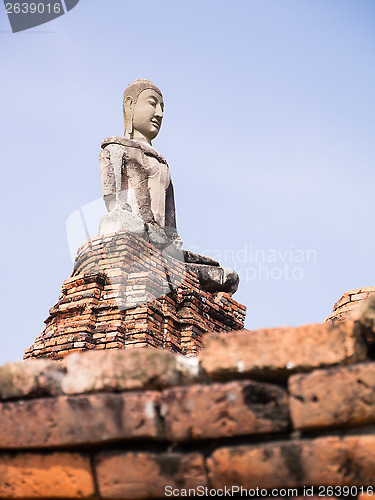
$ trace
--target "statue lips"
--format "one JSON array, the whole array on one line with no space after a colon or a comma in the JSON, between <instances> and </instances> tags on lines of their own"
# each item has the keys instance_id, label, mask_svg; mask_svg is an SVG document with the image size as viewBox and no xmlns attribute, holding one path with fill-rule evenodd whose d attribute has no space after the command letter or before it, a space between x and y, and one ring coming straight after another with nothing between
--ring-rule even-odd
<instances>
[{"instance_id":1,"label":"statue lips","mask_svg":"<svg viewBox=\"0 0 375 500\"><path fill-rule=\"evenodd\" d=\"M21 3L17 0L4 0L9 20L13 33L23 31L35 27L53 20L65 14L65 8L67 12L74 8L79 2L79 0L65 0L65 7L63 0L54 0L52 3L51 0L38 0L37 2L31 3L21 2L22 8L19 8Z\"/></svg>"},{"instance_id":2,"label":"statue lips","mask_svg":"<svg viewBox=\"0 0 375 500\"><path fill-rule=\"evenodd\" d=\"M160 129L161 125L161 120L159 120L155 118L154 118L150 120L152 124L156 126L158 130Z\"/></svg>"}]
</instances>

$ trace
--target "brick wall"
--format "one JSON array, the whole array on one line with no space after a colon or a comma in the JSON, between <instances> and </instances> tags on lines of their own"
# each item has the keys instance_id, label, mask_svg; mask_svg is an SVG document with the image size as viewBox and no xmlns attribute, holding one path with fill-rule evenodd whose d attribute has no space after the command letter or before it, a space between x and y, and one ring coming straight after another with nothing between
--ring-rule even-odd
<instances>
[{"instance_id":1,"label":"brick wall","mask_svg":"<svg viewBox=\"0 0 375 500\"><path fill-rule=\"evenodd\" d=\"M199 488L223 488L270 489L293 488L301 496L306 488L314 487L314 495L321 493L320 487L332 486L364 488L373 485L375 476L375 367L360 321L345 321L337 324L326 323L299 327L211 334L205 335L205 345L197 357L187 357L160 349L113 350L76 352L59 361L40 359L8 364L0 368L0 498L104 498L165 498L170 489ZM340 496L335 492L322 490L330 496Z\"/></svg>"},{"instance_id":2,"label":"brick wall","mask_svg":"<svg viewBox=\"0 0 375 500\"><path fill-rule=\"evenodd\" d=\"M341 298L336 302L333 308L333 312L327 317L326 321L337 322L345 320L348 316L362 301L375 294L375 287L363 287L357 289L351 290L343 294Z\"/></svg>"}]
</instances>

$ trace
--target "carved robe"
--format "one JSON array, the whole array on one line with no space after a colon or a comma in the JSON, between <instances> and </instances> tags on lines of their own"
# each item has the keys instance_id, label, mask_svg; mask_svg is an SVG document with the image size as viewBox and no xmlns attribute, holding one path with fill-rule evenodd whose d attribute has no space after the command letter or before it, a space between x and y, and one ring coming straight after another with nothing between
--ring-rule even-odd
<instances>
[{"instance_id":1,"label":"carved robe","mask_svg":"<svg viewBox=\"0 0 375 500\"><path fill-rule=\"evenodd\" d=\"M146 223L155 223L166 231L167 236L174 240L177 236L174 195L169 168L165 159L150 145L144 142L115 136L107 139L102 143L102 151L100 155L100 170L103 198L109 211L113 210L117 201L128 206L134 214L138 216Z\"/></svg>"}]
</instances>

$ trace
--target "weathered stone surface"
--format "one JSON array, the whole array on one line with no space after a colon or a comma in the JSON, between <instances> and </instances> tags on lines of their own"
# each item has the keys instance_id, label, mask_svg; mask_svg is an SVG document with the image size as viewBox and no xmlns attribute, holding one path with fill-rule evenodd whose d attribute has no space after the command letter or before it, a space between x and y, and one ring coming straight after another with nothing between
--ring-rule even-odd
<instances>
[{"instance_id":1,"label":"weathered stone surface","mask_svg":"<svg viewBox=\"0 0 375 500\"><path fill-rule=\"evenodd\" d=\"M351 321L335 325L327 323L309 325L293 328L284 327L252 331L244 330L227 334L212 334L205 337L205 348L198 354L203 368L209 377L219 379L231 376L249 376L254 375L271 379L286 378L290 373L309 370L325 366L355 363L366 359L367 349L365 340L362 336L358 325Z\"/></svg>"},{"instance_id":2,"label":"weathered stone surface","mask_svg":"<svg viewBox=\"0 0 375 500\"><path fill-rule=\"evenodd\" d=\"M130 231L134 234L139 235L145 239L147 238L147 235L144 223L140 217L138 217L129 211L125 209L116 208L103 216L100 222L99 230L99 234L103 235L116 232L123 231Z\"/></svg>"},{"instance_id":3,"label":"weathered stone surface","mask_svg":"<svg viewBox=\"0 0 375 500\"><path fill-rule=\"evenodd\" d=\"M200 264L186 264L187 268L197 274L202 288L211 292L217 292L222 291L230 293L234 293L237 291L239 284L239 277L236 271L216 266Z\"/></svg>"},{"instance_id":4,"label":"weathered stone surface","mask_svg":"<svg viewBox=\"0 0 375 500\"><path fill-rule=\"evenodd\" d=\"M101 453L96 460L96 471L99 491L102 499L122 499L127 498L131 499L164 498L166 485L172 488L196 488L200 486L206 486L206 477L203 456L197 453L188 453L184 454L174 453L165 453L159 454L142 452L134 453Z\"/></svg>"},{"instance_id":5,"label":"weathered stone surface","mask_svg":"<svg viewBox=\"0 0 375 500\"><path fill-rule=\"evenodd\" d=\"M0 399L4 400L9 399L32 397L47 395L53 396L62 393L61 388L61 381L64 375L65 371L63 363L45 360L33 360L18 362L8 363L0 367Z\"/></svg>"},{"instance_id":6,"label":"weathered stone surface","mask_svg":"<svg viewBox=\"0 0 375 500\"><path fill-rule=\"evenodd\" d=\"M375 422L375 363L364 363L356 365L313 371L313 373L293 375L288 381L290 396L290 407L293 424L296 429L305 429L345 424L356 425Z\"/></svg>"},{"instance_id":7,"label":"weathered stone surface","mask_svg":"<svg viewBox=\"0 0 375 500\"><path fill-rule=\"evenodd\" d=\"M186 358L180 355L175 355L170 352L159 349L142 349L134 350L87 351L83 353L74 353L66 358L67 373L62 384L65 394L76 394L101 391L118 391L148 389L158 389L176 385L193 383L199 379L198 358Z\"/></svg>"},{"instance_id":8,"label":"weathered stone surface","mask_svg":"<svg viewBox=\"0 0 375 500\"><path fill-rule=\"evenodd\" d=\"M286 430L289 424L288 403L286 392L282 389L274 385L248 381L237 381L223 384L201 385L195 385L185 388L177 388L163 392L161 410L166 429L166 436L171 441L183 441L199 439L216 438Z\"/></svg>"},{"instance_id":9,"label":"weathered stone surface","mask_svg":"<svg viewBox=\"0 0 375 500\"><path fill-rule=\"evenodd\" d=\"M160 436L159 419L156 409L156 405L159 401L159 392L146 391L142 393L108 394L99 394L83 396L62 396L55 398L50 398L0 403L0 448L7 449L61 446L91 443L101 443L116 439L125 439L146 438L155 439Z\"/></svg>"},{"instance_id":10,"label":"weathered stone surface","mask_svg":"<svg viewBox=\"0 0 375 500\"><path fill-rule=\"evenodd\" d=\"M303 448L303 461L306 480L306 483L316 485L323 484L369 486L374 484L375 456L375 435L348 436L342 439L335 437L320 438L314 441L311 447L308 446Z\"/></svg>"},{"instance_id":11,"label":"weathered stone surface","mask_svg":"<svg viewBox=\"0 0 375 500\"><path fill-rule=\"evenodd\" d=\"M295 467L299 468L298 456L297 452L293 455L293 449L288 441L282 444L264 444L257 446L238 446L218 448L206 461L208 469L208 477L213 488L223 488L229 485L241 485L245 488L273 488L295 486L296 482L295 474L291 470L292 465L295 461Z\"/></svg>"},{"instance_id":12,"label":"weathered stone surface","mask_svg":"<svg viewBox=\"0 0 375 500\"><path fill-rule=\"evenodd\" d=\"M313 440L301 440L262 444L257 446L239 446L219 448L207 459L208 474L212 487L221 488L229 484L241 485L245 488L278 488L328 485L347 486L368 486L373 484L375 465L375 435L362 435L342 438L336 437L325 437Z\"/></svg>"},{"instance_id":13,"label":"weathered stone surface","mask_svg":"<svg viewBox=\"0 0 375 500\"><path fill-rule=\"evenodd\" d=\"M37 498L53 499L88 498L93 498L95 491L89 458L76 453L57 453L49 454L28 453L14 455L0 454L0 498L18 498L22 499Z\"/></svg>"},{"instance_id":14,"label":"weathered stone surface","mask_svg":"<svg viewBox=\"0 0 375 500\"><path fill-rule=\"evenodd\" d=\"M198 264L202 264L212 266L220 266L219 262L212 258L204 255L197 254L189 250L183 250L183 255L185 263Z\"/></svg>"}]
</instances>

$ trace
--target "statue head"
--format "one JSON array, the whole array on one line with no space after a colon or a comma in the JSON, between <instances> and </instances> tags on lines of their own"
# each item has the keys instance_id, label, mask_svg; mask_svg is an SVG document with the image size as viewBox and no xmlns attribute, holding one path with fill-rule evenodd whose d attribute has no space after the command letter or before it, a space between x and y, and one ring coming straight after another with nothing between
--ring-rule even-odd
<instances>
[{"instance_id":1,"label":"statue head","mask_svg":"<svg viewBox=\"0 0 375 500\"><path fill-rule=\"evenodd\" d=\"M125 126L125 130L124 134L126 138L136 139L145 141L149 143L156 137L160 129L163 115L164 104L161 92L151 81L144 79L137 79L125 89L123 101L123 109Z\"/></svg>"}]
</instances>

